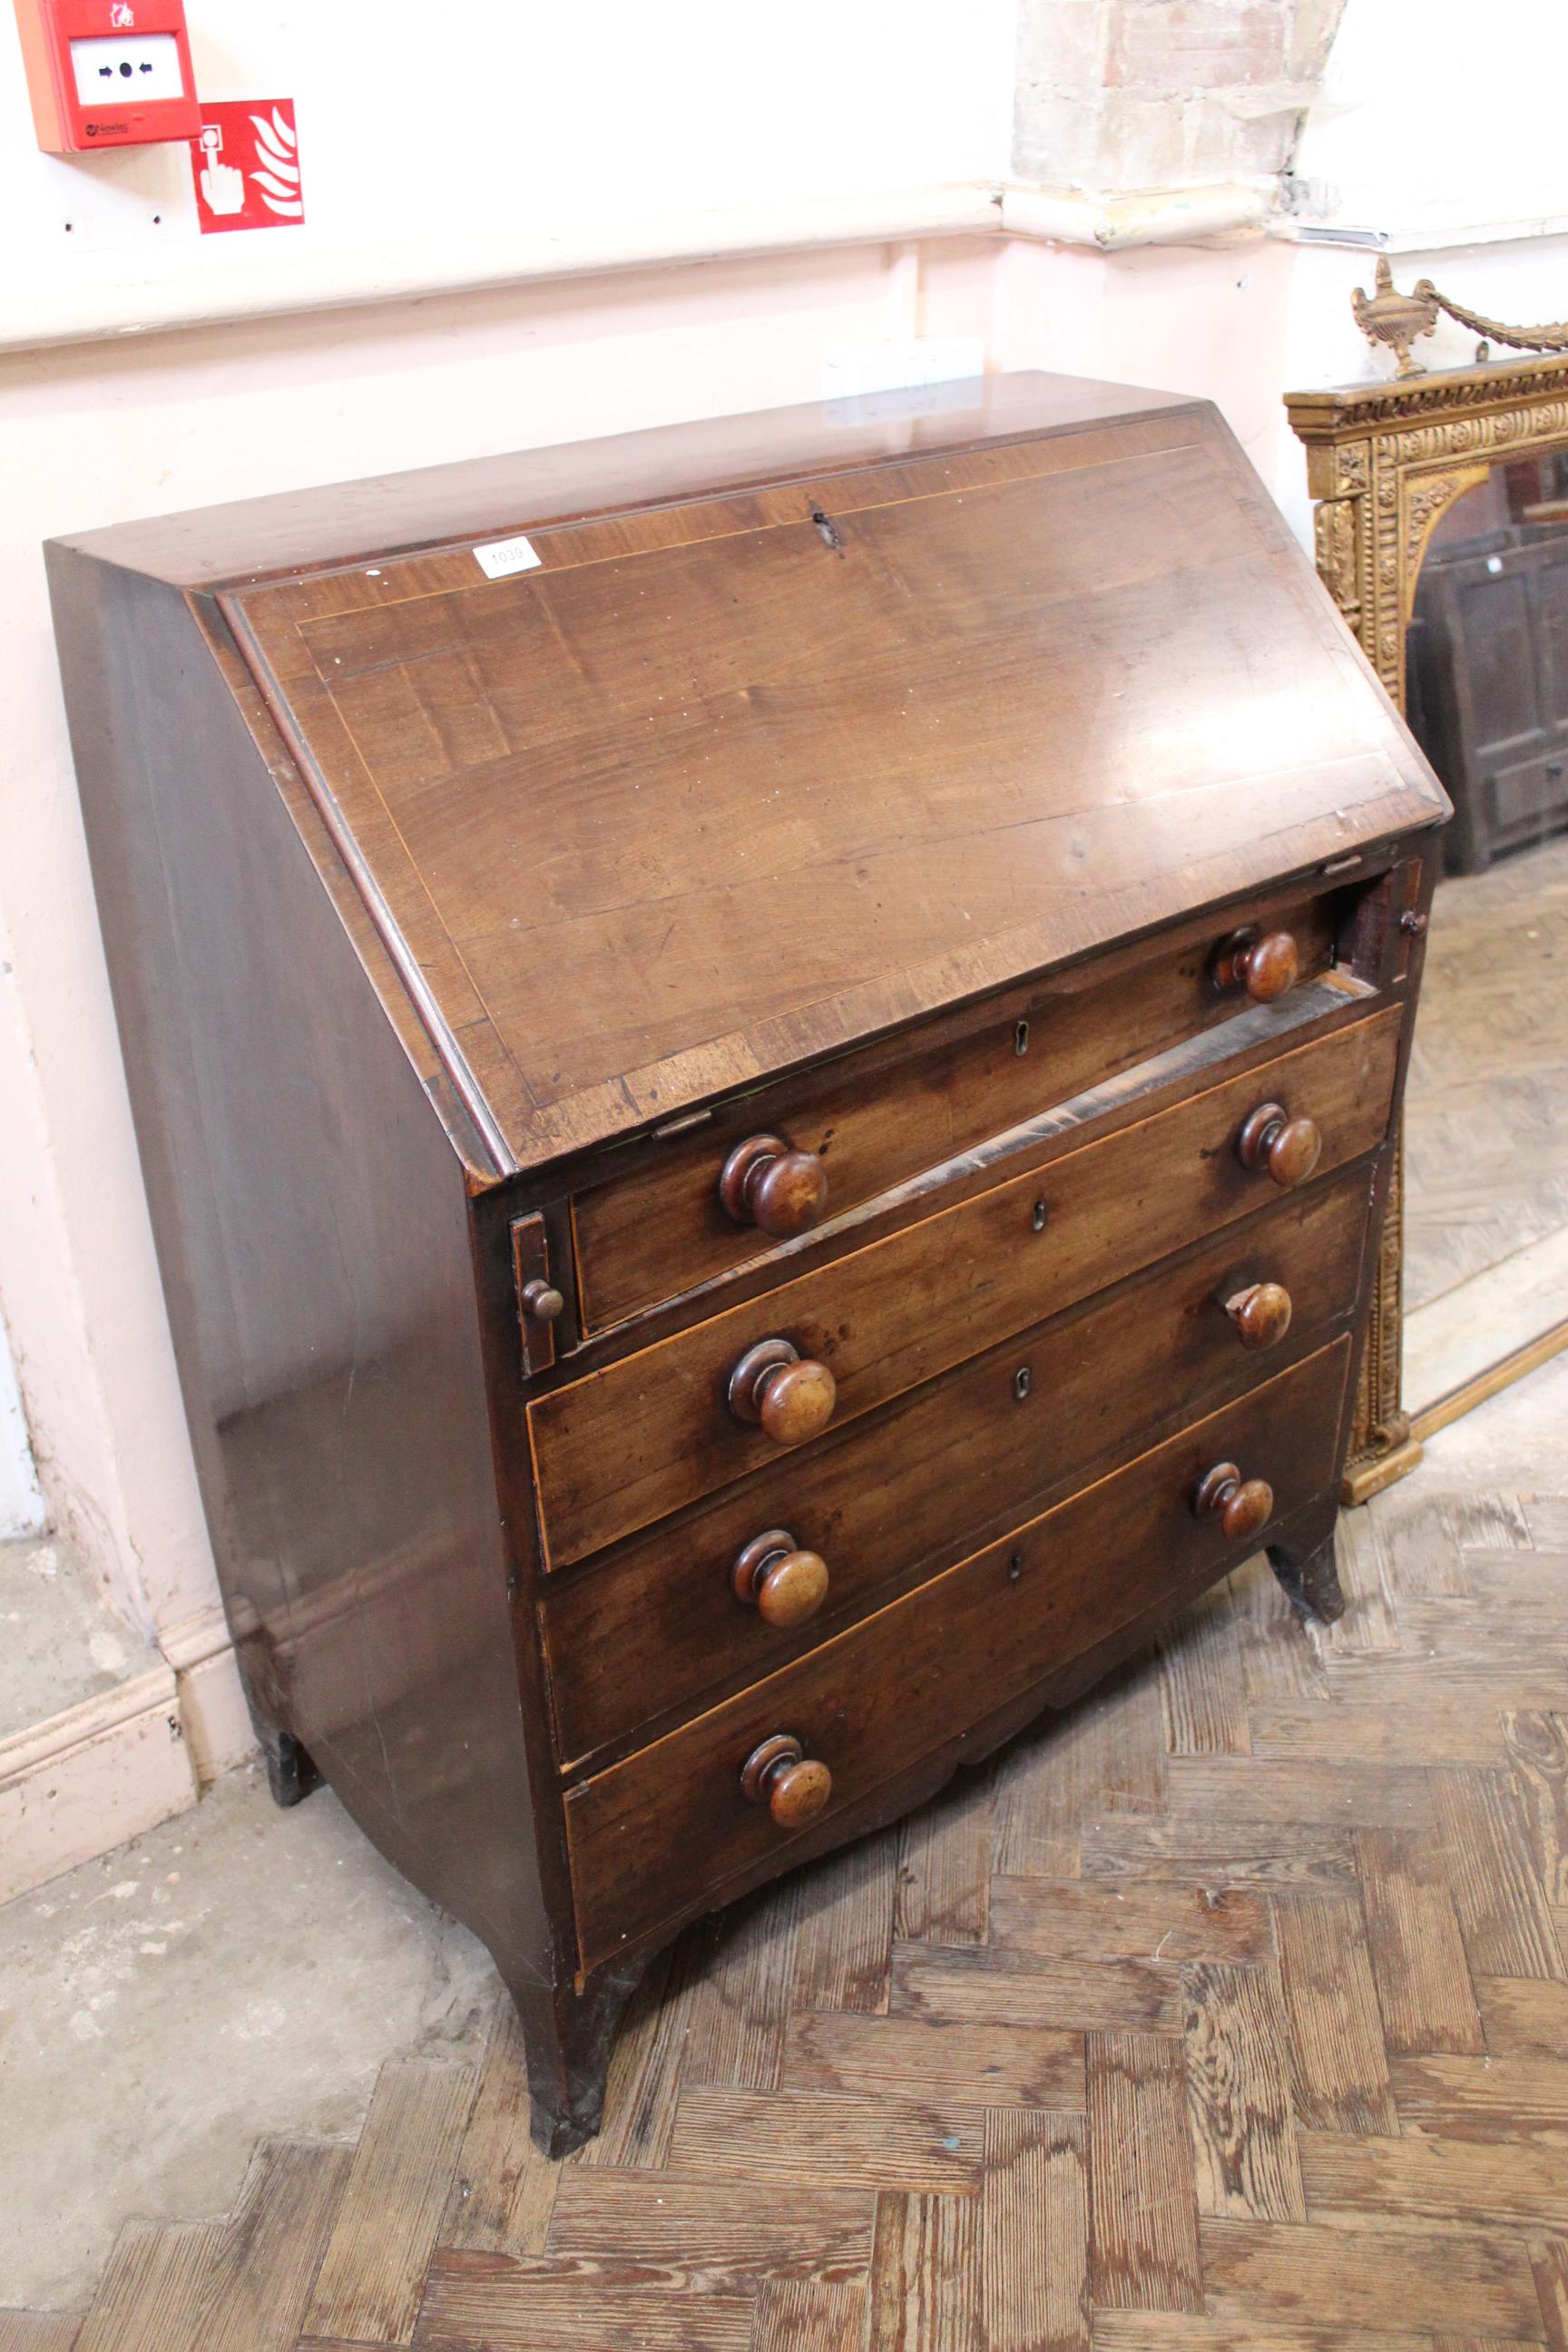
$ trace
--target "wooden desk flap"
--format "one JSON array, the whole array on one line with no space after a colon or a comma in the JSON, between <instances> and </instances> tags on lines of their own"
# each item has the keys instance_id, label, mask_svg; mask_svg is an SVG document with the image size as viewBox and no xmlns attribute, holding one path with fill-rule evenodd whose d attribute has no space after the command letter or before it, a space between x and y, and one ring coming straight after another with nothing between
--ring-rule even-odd
<instances>
[{"instance_id":1,"label":"wooden desk flap","mask_svg":"<svg viewBox=\"0 0 1568 2352\"><path fill-rule=\"evenodd\" d=\"M1216 416L1180 402L1168 408L533 530L530 570L491 580L470 544L229 591L222 601L244 650L448 1058L459 1056L518 1164L538 1163L1134 931L1443 814L1441 796Z\"/></svg>"}]
</instances>

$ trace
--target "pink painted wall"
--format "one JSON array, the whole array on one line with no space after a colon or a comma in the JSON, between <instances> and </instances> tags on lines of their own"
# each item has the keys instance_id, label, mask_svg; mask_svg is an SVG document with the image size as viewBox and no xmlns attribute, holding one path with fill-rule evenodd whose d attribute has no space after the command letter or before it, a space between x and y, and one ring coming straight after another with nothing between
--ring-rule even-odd
<instances>
[{"instance_id":1,"label":"pink painted wall","mask_svg":"<svg viewBox=\"0 0 1568 2352\"><path fill-rule=\"evenodd\" d=\"M290 317L0 358L0 440L8 454L8 527L0 558L0 641L6 652L5 856L0 870L0 958L10 969L8 1014L0 1030L0 1296L14 1336L47 1496L119 1608L153 1633L212 1606L216 1591L174 1377L74 792L38 549L47 535L132 517L451 458L820 396L825 353L914 334L991 339L993 251L987 242L956 239L919 255L864 248Z\"/></svg>"}]
</instances>

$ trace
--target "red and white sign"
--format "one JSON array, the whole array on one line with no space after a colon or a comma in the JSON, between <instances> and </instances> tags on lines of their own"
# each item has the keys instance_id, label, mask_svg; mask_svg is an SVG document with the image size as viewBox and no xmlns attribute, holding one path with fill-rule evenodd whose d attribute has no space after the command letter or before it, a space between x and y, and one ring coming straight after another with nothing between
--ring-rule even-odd
<instances>
[{"instance_id":1,"label":"red and white sign","mask_svg":"<svg viewBox=\"0 0 1568 2352\"><path fill-rule=\"evenodd\" d=\"M201 104L201 133L191 144L199 221L202 234L302 224L304 208L294 104L289 99Z\"/></svg>"}]
</instances>

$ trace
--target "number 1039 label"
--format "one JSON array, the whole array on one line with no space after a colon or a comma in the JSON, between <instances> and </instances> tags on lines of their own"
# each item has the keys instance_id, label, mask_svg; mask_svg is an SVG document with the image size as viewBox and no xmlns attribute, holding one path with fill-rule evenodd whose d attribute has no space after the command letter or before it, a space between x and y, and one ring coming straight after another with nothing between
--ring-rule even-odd
<instances>
[{"instance_id":1,"label":"number 1039 label","mask_svg":"<svg viewBox=\"0 0 1568 2352\"><path fill-rule=\"evenodd\" d=\"M473 552L476 560L488 577L493 580L504 578L539 567L542 560L527 537L521 535L474 547Z\"/></svg>"}]
</instances>

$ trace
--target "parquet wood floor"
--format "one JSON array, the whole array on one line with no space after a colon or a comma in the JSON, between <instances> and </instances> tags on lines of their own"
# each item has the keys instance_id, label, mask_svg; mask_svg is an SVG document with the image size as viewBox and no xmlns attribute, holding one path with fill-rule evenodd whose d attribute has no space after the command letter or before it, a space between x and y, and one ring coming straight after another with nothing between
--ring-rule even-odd
<instances>
[{"instance_id":1,"label":"parquet wood floor","mask_svg":"<svg viewBox=\"0 0 1568 2352\"><path fill-rule=\"evenodd\" d=\"M1406 1097L1405 1302L1410 1312L1568 1224L1568 837L1501 861L1486 875L1442 880L1436 892Z\"/></svg>"},{"instance_id":2,"label":"parquet wood floor","mask_svg":"<svg viewBox=\"0 0 1568 2352\"><path fill-rule=\"evenodd\" d=\"M1258 1562L1182 1620L1150 1655L1057 1726L1026 1737L911 1822L689 1933L654 1973L620 2038L604 2136L560 2167L531 2148L517 2037L500 2011L482 2066L389 2063L357 2146L264 2145L228 2217L126 2230L84 2319L0 2314L0 2352L327 2352L395 2344L425 2352L1510 2352L1568 2340L1568 1500L1435 1492L1421 1479L1341 1522L1350 1612L1330 1633L1304 1633Z\"/></svg>"}]
</instances>

